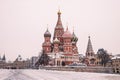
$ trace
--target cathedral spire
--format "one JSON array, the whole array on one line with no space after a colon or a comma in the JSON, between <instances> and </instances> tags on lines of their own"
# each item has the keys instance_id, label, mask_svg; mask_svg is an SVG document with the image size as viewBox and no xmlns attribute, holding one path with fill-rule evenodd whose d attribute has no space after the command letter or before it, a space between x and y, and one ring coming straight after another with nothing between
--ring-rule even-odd
<instances>
[{"instance_id":1,"label":"cathedral spire","mask_svg":"<svg viewBox=\"0 0 120 80\"><path fill-rule=\"evenodd\" d=\"M68 31L68 25L66 28L66 31Z\"/></svg>"},{"instance_id":2,"label":"cathedral spire","mask_svg":"<svg viewBox=\"0 0 120 80\"><path fill-rule=\"evenodd\" d=\"M73 35L72 33L73 37L77 37L76 36L74 32L74 25L73 28Z\"/></svg>"},{"instance_id":3,"label":"cathedral spire","mask_svg":"<svg viewBox=\"0 0 120 80\"><path fill-rule=\"evenodd\" d=\"M66 23L66 31L68 31L68 23Z\"/></svg>"},{"instance_id":4,"label":"cathedral spire","mask_svg":"<svg viewBox=\"0 0 120 80\"><path fill-rule=\"evenodd\" d=\"M86 56L92 58L90 57L94 56L94 51L93 50L91 41L90 36L87 37L89 38L88 41L86 53Z\"/></svg>"},{"instance_id":5,"label":"cathedral spire","mask_svg":"<svg viewBox=\"0 0 120 80\"><path fill-rule=\"evenodd\" d=\"M56 28L63 28L61 18L61 12L59 8L57 15L58 13L58 18L56 26Z\"/></svg>"},{"instance_id":6,"label":"cathedral spire","mask_svg":"<svg viewBox=\"0 0 120 80\"><path fill-rule=\"evenodd\" d=\"M88 38L88 43L86 52L93 52L92 44L91 41L90 36L88 36L89 40Z\"/></svg>"},{"instance_id":7,"label":"cathedral spire","mask_svg":"<svg viewBox=\"0 0 120 80\"><path fill-rule=\"evenodd\" d=\"M5 54L4 53L2 60L3 61L5 62L6 60Z\"/></svg>"}]
</instances>

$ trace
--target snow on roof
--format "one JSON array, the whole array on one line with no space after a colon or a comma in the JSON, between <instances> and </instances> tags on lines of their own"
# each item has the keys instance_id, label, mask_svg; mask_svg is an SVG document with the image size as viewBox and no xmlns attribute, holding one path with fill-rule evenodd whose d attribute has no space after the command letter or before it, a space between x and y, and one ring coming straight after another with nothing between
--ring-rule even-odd
<instances>
[{"instance_id":1,"label":"snow on roof","mask_svg":"<svg viewBox=\"0 0 120 80\"><path fill-rule=\"evenodd\" d=\"M120 59L120 56L115 56L111 59Z\"/></svg>"}]
</instances>

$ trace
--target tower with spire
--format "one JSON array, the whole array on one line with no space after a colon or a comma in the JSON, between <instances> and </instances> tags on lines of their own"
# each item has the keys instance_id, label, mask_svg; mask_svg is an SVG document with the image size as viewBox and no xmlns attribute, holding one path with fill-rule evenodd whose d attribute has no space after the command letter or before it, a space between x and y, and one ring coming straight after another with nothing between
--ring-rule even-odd
<instances>
[{"instance_id":1,"label":"tower with spire","mask_svg":"<svg viewBox=\"0 0 120 80\"><path fill-rule=\"evenodd\" d=\"M60 9L57 14L58 14L58 18L57 23L55 27L54 32L53 41L55 38L55 37L59 40L61 45L62 45L63 40L62 37L62 36L64 32L64 30L61 19L61 14Z\"/></svg>"},{"instance_id":2,"label":"tower with spire","mask_svg":"<svg viewBox=\"0 0 120 80\"><path fill-rule=\"evenodd\" d=\"M86 58L88 59L89 63L90 64L94 64L95 59L95 55L93 50L91 40L89 35L88 38L88 42L86 52Z\"/></svg>"}]
</instances>

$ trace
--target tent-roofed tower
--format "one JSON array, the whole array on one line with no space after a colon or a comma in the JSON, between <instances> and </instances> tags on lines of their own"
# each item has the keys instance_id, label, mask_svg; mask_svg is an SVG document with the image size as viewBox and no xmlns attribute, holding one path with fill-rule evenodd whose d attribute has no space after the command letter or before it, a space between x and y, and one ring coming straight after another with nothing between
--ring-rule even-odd
<instances>
[{"instance_id":1,"label":"tent-roofed tower","mask_svg":"<svg viewBox=\"0 0 120 80\"><path fill-rule=\"evenodd\" d=\"M55 27L53 39L53 41L56 37L60 42L61 45L63 41L62 36L64 34L64 30L61 19L61 14L60 9L57 14L58 14L58 18L57 23Z\"/></svg>"},{"instance_id":2,"label":"tent-roofed tower","mask_svg":"<svg viewBox=\"0 0 120 80\"><path fill-rule=\"evenodd\" d=\"M90 58L94 57L94 51L93 50L91 40L89 35L88 39L89 37L88 42L86 52L86 57L90 59Z\"/></svg>"},{"instance_id":3,"label":"tent-roofed tower","mask_svg":"<svg viewBox=\"0 0 120 80\"><path fill-rule=\"evenodd\" d=\"M91 40L89 35L88 39L89 37L88 42L86 52L86 57L89 61L89 64L94 64L95 60L95 56L92 45Z\"/></svg>"},{"instance_id":4,"label":"tent-roofed tower","mask_svg":"<svg viewBox=\"0 0 120 80\"><path fill-rule=\"evenodd\" d=\"M58 18L56 26L56 28L63 28L61 18L61 14L60 9L57 14L58 14Z\"/></svg>"}]
</instances>

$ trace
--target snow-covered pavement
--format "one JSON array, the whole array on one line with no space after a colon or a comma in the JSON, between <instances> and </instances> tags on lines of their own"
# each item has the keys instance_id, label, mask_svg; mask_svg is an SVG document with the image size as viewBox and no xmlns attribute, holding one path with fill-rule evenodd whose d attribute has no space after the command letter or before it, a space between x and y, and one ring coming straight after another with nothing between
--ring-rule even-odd
<instances>
[{"instance_id":1,"label":"snow-covered pavement","mask_svg":"<svg viewBox=\"0 0 120 80\"><path fill-rule=\"evenodd\" d=\"M98 73L93 73L83 72L79 72L63 71L58 71L42 70L35 70L29 69L9 70L5 70L1 69L0 72L0 80L120 80L120 75L116 74L112 74Z\"/></svg>"}]
</instances>

